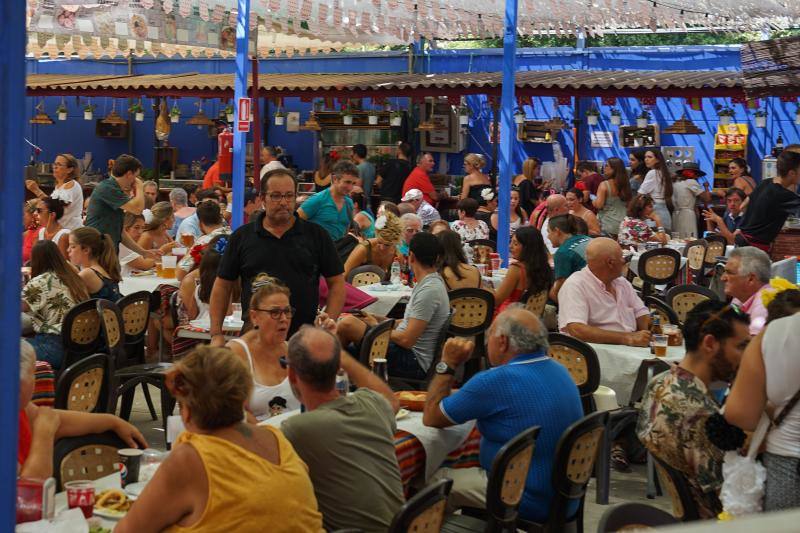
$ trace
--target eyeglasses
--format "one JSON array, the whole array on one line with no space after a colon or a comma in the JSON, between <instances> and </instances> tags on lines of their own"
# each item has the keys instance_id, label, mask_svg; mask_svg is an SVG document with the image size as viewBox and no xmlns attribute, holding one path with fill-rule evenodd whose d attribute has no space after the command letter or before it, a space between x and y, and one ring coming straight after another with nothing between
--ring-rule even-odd
<instances>
[{"instance_id":1,"label":"eyeglasses","mask_svg":"<svg viewBox=\"0 0 800 533\"><path fill-rule=\"evenodd\" d=\"M725 306L718 311L711 314L700 326L698 331L702 332L703 328L707 326L711 322L718 320L722 320L723 315L731 310L735 312L736 315L740 316L744 315L744 311L736 304L731 303Z\"/></svg>"},{"instance_id":2,"label":"eyeglasses","mask_svg":"<svg viewBox=\"0 0 800 533\"><path fill-rule=\"evenodd\" d=\"M272 319L276 320L280 319L282 315L286 315L290 319L295 313L295 308L291 307L284 307L282 308L273 308L269 309L251 308L255 311L268 313Z\"/></svg>"},{"instance_id":3,"label":"eyeglasses","mask_svg":"<svg viewBox=\"0 0 800 533\"><path fill-rule=\"evenodd\" d=\"M282 194L278 193L270 193L266 196L270 199L269 200L276 203L282 201L290 202L294 200L296 196L294 192Z\"/></svg>"}]
</instances>

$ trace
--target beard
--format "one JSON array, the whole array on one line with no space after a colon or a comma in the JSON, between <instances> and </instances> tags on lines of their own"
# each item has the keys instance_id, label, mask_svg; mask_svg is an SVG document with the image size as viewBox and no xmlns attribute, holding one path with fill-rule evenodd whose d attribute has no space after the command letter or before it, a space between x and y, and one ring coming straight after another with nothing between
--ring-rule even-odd
<instances>
[{"instance_id":1,"label":"beard","mask_svg":"<svg viewBox=\"0 0 800 533\"><path fill-rule=\"evenodd\" d=\"M714 355L711 361L712 379L715 381L723 381L729 383L732 381L736 374L736 367L726 358L723 347L721 345Z\"/></svg>"}]
</instances>

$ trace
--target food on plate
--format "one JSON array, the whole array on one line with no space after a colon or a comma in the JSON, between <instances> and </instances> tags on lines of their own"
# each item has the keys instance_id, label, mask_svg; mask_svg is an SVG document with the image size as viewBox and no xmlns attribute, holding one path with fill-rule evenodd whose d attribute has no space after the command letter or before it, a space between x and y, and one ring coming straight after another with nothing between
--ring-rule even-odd
<instances>
[{"instance_id":1,"label":"food on plate","mask_svg":"<svg viewBox=\"0 0 800 533\"><path fill-rule=\"evenodd\" d=\"M125 513L130 509L132 502L127 496L123 490L119 489L109 489L102 491L97 495L94 508L109 511L113 511L121 513Z\"/></svg>"},{"instance_id":2,"label":"food on plate","mask_svg":"<svg viewBox=\"0 0 800 533\"><path fill-rule=\"evenodd\" d=\"M89 528L89 533L111 533L112 531L111 529L105 528L99 525L94 525Z\"/></svg>"},{"instance_id":3,"label":"food on plate","mask_svg":"<svg viewBox=\"0 0 800 533\"><path fill-rule=\"evenodd\" d=\"M395 394L399 400L406 401L426 401L426 392L402 391Z\"/></svg>"}]
</instances>

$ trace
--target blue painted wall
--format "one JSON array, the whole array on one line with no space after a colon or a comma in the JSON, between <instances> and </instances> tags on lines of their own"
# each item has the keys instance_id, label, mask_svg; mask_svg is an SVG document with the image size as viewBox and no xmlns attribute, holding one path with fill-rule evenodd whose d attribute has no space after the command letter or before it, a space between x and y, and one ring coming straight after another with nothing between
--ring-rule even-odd
<instances>
[{"instance_id":1,"label":"blue painted wall","mask_svg":"<svg viewBox=\"0 0 800 533\"><path fill-rule=\"evenodd\" d=\"M701 69L736 70L740 67L738 46L692 46L688 47L662 47L521 49L518 53L518 70L605 69ZM761 103L769 112L767 129L755 129L752 111L723 99L705 99L703 111L692 111L682 98L659 98L653 112L656 121L664 128L686 113L706 134L689 136L662 135L661 144L696 146L700 166L710 174L712 169L713 139L718 121L714 105L725 104L737 110L736 122L750 123L751 131L748 158L755 176L760 178L760 160L772 147L778 132L782 132L785 143L800 142L800 132L794 122L795 105L771 98ZM70 110L69 120L50 126L33 126L26 123L26 136L44 149L42 158L49 161L59 151L69 151L78 155L91 151L97 164L129 150L128 140L106 140L94 136L95 122L84 121L76 97L65 100ZM409 56L401 51L372 54L335 54L324 56L261 60L261 75L273 73L344 72L407 72ZM502 51L498 49L471 50L431 50L417 60L417 70L428 73L501 71ZM202 131L183 122L196 111L195 99L178 100L184 120L173 127L169 142L179 148L179 161L187 164L204 156L211 159L216 152L216 142ZM315 134L308 132L291 133L272 124L273 103L265 100L262 104L262 116L268 117L264 142L285 147L302 170L316 167L313 155ZM230 60L144 60L133 65L135 74L161 74L190 72L233 73L234 63ZM583 113L594 103L602 113L597 130L617 132L609 122L609 107L600 105L600 99L580 98L579 105L581 122L577 148L580 159L602 160L612 156L626 157L627 151L618 148L596 149L590 147L590 128L586 125ZM26 65L29 73L97 73L126 74L126 62L100 61L29 61ZM480 115L471 121L467 152L479 152L491 159L492 149L489 137L491 116L483 96L469 96L468 105ZM132 151L148 166L152 165L154 117L150 100L144 100L147 116L143 123L132 123L133 132ZM571 124L574 106L556 106L554 98L533 98L525 110L530 119L546 119L556 114ZM551 145L517 142L514 148L514 160L518 169L525 157L536 156L546 161L553 159ZM618 99L617 105L623 112L623 124L631 124L642 107L636 99ZM288 97L285 102L286 111L300 111L302 121L308 116L312 104ZM575 150L572 131L564 130L559 136L564 155L572 161ZM451 173L461 173L463 154L449 154L447 167ZM96 115L102 117L111 109L111 98L95 98ZM204 103L206 115L214 116L224 104L216 99ZM46 110L53 116L60 98L46 98ZM28 97L26 108L29 117L33 115L37 101ZM127 117L127 100L118 100L117 111ZM399 107L407 107L408 99L399 98L392 101Z\"/></svg>"}]
</instances>

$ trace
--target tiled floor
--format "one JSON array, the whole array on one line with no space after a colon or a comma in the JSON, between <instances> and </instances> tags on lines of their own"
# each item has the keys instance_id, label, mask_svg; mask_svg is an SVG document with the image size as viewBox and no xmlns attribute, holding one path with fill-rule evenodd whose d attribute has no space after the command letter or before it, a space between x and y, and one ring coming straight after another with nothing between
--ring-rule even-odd
<instances>
[{"instance_id":1,"label":"tiled floor","mask_svg":"<svg viewBox=\"0 0 800 533\"><path fill-rule=\"evenodd\" d=\"M671 508L669 497L664 495L652 500L648 500L645 495L646 487L646 474L644 465L634 465L631 473L623 474L612 471L611 476L609 506L595 504L594 478L590 483L585 502L584 519L584 532L589 533L594 533L603 514L610 505L633 501L646 503L663 509L670 512ZM131 422L141 430L151 447L161 450L165 450L165 439L161 420L153 421L150 417L146 404L140 390L138 388L131 416ZM151 394L156 408L156 412L160 414L159 396L155 388L151 388Z\"/></svg>"}]
</instances>

